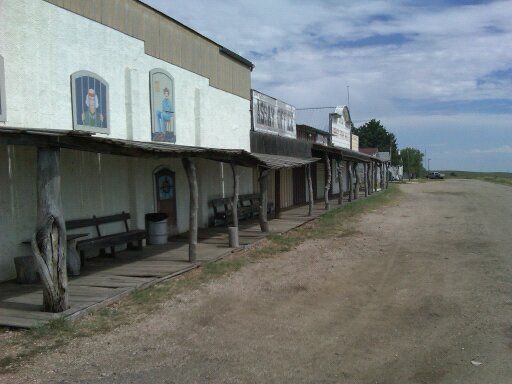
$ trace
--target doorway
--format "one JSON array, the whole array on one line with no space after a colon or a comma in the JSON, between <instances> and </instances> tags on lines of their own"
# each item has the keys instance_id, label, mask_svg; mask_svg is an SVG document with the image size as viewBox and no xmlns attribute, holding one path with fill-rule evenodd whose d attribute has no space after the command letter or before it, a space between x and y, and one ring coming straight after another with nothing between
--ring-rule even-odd
<instances>
[{"instance_id":1,"label":"doorway","mask_svg":"<svg viewBox=\"0 0 512 384\"><path fill-rule=\"evenodd\" d=\"M154 173L155 186L156 204L156 208L157 212L166 213L168 216L168 225L169 235L175 235L178 233L177 222L176 199L176 194L175 173L169 169L164 167L162 168L158 168Z\"/></svg>"}]
</instances>

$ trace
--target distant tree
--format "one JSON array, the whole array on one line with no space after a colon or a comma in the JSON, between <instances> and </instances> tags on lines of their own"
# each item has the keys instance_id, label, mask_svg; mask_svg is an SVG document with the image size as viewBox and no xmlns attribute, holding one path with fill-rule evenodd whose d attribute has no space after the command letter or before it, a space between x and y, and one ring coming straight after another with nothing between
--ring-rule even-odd
<instances>
[{"instance_id":1,"label":"distant tree","mask_svg":"<svg viewBox=\"0 0 512 384\"><path fill-rule=\"evenodd\" d=\"M392 165L400 165L400 156L398 152L396 138L394 134L390 132L383 126L379 120L373 119L361 126L353 129L353 133L359 136L359 147L376 147L382 152L389 152L391 147L391 153Z\"/></svg>"},{"instance_id":2,"label":"distant tree","mask_svg":"<svg viewBox=\"0 0 512 384\"><path fill-rule=\"evenodd\" d=\"M410 174L408 175L413 178L420 177L425 171L423 164L423 159L424 155L421 151L415 148L408 147L401 150L401 156L402 162L404 169L404 173Z\"/></svg>"}]
</instances>

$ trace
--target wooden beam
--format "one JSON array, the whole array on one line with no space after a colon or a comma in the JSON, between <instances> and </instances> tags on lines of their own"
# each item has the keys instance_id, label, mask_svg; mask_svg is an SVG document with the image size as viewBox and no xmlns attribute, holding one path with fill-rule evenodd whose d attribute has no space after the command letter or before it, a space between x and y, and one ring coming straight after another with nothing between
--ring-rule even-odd
<instances>
[{"instance_id":1,"label":"wooden beam","mask_svg":"<svg viewBox=\"0 0 512 384\"><path fill-rule=\"evenodd\" d=\"M329 193L331 186L331 175L332 177L330 161L329 157L327 153L325 153L324 158L326 169L326 178L324 190L324 194L325 210L330 210Z\"/></svg>"},{"instance_id":2,"label":"wooden beam","mask_svg":"<svg viewBox=\"0 0 512 384\"><path fill-rule=\"evenodd\" d=\"M311 164L307 164L309 165L306 165L307 177L307 182L309 199L308 204L309 202L309 207L308 216L312 216L313 212L314 199L313 188L311 170Z\"/></svg>"},{"instance_id":3,"label":"wooden beam","mask_svg":"<svg viewBox=\"0 0 512 384\"><path fill-rule=\"evenodd\" d=\"M368 165L367 163L363 163L363 171L364 183L364 187L365 197L368 197L369 193L368 182Z\"/></svg>"},{"instance_id":4,"label":"wooden beam","mask_svg":"<svg viewBox=\"0 0 512 384\"><path fill-rule=\"evenodd\" d=\"M233 187L232 210L232 227L228 228L229 234L229 245L231 248L235 248L239 246L238 218L238 211L239 189L239 177L236 172L236 165L233 163L231 163L231 166L233 178Z\"/></svg>"},{"instance_id":5,"label":"wooden beam","mask_svg":"<svg viewBox=\"0 0 512 384\"><path fill-rule=\"evenodd\" d=\"M356 201L359 197L360 182L360 178L358 170L358 164L359 163L355 162L353 164L355 176L355 185L354 198Z\"/></svg>"},{"instance_id":6,"label":"wooden beam","mask_svg":"<svg viewBox=\"0 0 512 384\"><path fill-rule=\"evenodd\" d=\"M348 190L349 194L348 197L348 201L351 202L353 197L353 174L352 163L351 161L347 161L347 171L349 179L349 186Z\"/></svg>"},{"instance_id":7,"label":"wooden beam","mask_svg":"<svg viewBox=\"0 0 512 384\"><path fill-rule=\"evenodd\" d=\"M233 177L233 189L232 210L232 220L233 224L231 224L235 227L238 227L238 209L237 211L239 196L239 177L236 172L236 166L234 163L230 163Z\"/></svg>"},{"instance_id":8,"label":"wooden beam","mask_svg":"<svg viewBox=\"0 0 512 384\"><path fill-rule=\"evenodd\" d=\"M195 262L197 257L198 229L198 195L197 172L195 163L192 158L182 158L182 163L186 172L189 184L190 199L189 218L189 262Z\"/></svg>"},{"instance_id":9,"label":"wooden beam","mask_svg":"<svg viewBox=\"0 0 512 384\"><path fill-rule=\"evenodd\" d=\"M269 169L263 169L260 173L259 181L260 189L260 211L259 220L261 231L265 233L269 232L269 229L267 217L268 204L267 201L268 177Z\"/></svg>"},{"instance_id":10,"label":"wooden beam","mask_svg":"<svg viewBox=\"0 0 512 384\"><path fill-rule=\"evenodd\" d=\"M342 205L343 201L343 182L342 163L342 158L339 158L337 161L338 185L339 183L339 194L338 201L339 205Z\"/></svg>"},{"instance_id":11,"label":"wooden beam","mask_svg":"<svg viewBox=\"0 0 512 384\"><path fill-rule=\"evenodd\" d=\"M375 161L374 163L374 169L373 174L374 182L373 180L374 187L374 191L376 192L378 188L377 168L377 165Z\"/></svg>"},{"instance_id":12,"label":"wooden beam","mask_svg":"<svg viewBox=\"0 0 512 384\"><path fill-rule=\"evenodd\" d=\"M43 286L43 310L47 312L63 312L69 308L69 301L67 289L67 278L66 255L67 250L66 229L63 217L60 182L60 148L38 148L37 153L37 227L31 243L33 252L38 270Z\"/></svg>"}]
</instances>

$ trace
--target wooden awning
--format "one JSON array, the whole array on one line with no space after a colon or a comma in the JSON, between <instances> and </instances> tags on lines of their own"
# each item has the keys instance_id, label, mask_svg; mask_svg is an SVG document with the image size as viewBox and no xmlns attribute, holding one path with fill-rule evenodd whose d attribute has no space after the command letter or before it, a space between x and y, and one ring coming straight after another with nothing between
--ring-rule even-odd
<instances>
[{"instance_id":1,"label":"wooden awning","mask_svg":"<svg viewBox=\"0 0 512 384\"><path fill-rule=\"evenodd\" d=\"M346 160L356 161L361 162L368 162L373 161L378 162L382 162L382 160L376 157L372 156L356 151L346 148L339 147L333 146L328 146L316 143L314 143L312 149L317 152L326 152L335 156L339 156Z\"/></svg>"},{"instance_id":2,"label":"wooden awning","mask_svg":"<svg viewBox=\"0 0 512 384\"><path fill-rule=\"evenodd\" d=\"M26 145L44 147L57 147L82 151L140 158L174 158L193 157L236 164L242 166L253 167L257 166L270 169L291 168L318 161L316 158L299 158L283 156L252 153L242 149L228 149L188 146L154 142L145 142L98 136L83 132L66 130L52 130L0 127L0 144L15 145Z\"/></svg>"}]
</instances>

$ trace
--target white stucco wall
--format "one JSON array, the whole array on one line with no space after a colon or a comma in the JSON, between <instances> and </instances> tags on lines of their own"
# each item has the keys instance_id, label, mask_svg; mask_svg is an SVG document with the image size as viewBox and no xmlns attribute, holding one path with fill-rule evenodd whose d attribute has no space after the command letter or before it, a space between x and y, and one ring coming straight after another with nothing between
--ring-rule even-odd
<instances>
[{"instance_id":1,"label":"white stucco wall","mask_svg":"<svg viewBox=\"0 0 512 384\"><path fill-rule=\"evenodd\" d=\"M177 144L230 148L250 149L250 101L209 86L209 79L145 54L143 42L105 26L40 0L0 0L0 55L4 56L8 121L0 124L8 126L67 130L72 129L72 110L70 84L70 75L77 71L84 70L93 72L105 79L110 86L110 136L145 141L151 141L149 73L151 69L162 68L174 76ZM133 118L127 122L129 114L133 112Z\"/></svg>"}]
</instances>

